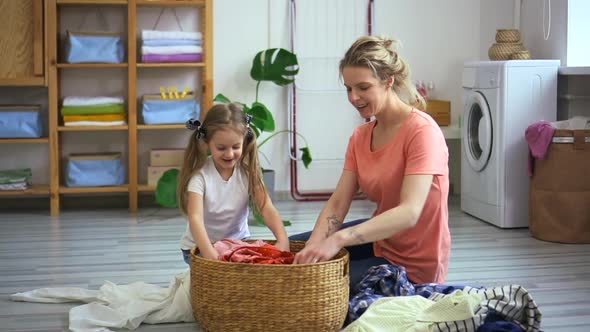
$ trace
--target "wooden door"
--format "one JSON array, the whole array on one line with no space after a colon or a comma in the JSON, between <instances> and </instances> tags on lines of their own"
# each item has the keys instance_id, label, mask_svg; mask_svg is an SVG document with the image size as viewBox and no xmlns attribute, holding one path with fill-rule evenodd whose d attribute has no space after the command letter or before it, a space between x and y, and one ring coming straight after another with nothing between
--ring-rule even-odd
<instances>
[{"instance_id":1,"label":"wooden door","mask_svg":"<svg viewBox=\"0 0 590 332\"><path fill-rule=\"evenodd\" d=\"M46 85L45 74L43 0L0 0L0 85L18 86L23 85Z\"/></svg>"}]
</instances>

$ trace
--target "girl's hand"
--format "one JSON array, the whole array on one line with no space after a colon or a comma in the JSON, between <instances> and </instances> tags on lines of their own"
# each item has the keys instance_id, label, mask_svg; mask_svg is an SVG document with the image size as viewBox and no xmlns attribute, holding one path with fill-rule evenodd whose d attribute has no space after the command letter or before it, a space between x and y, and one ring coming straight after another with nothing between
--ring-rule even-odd
<instances>
[{"instance_id":1,"label":"girl's hand","mask_svg":"<svg viewBox=\"0 0 590 332\"><path fill-rule=\"evenodd\" d=\"M288 238L284 238L286 239L277 240L276 244L275 245L276 248L282 251L290 251L290 243Z\"/></svg>"},{"instance_id":2,"label":"girl's hand","mask_svg":"<svg viewBox=\"0 0 590 332\"><path fill-rule=\"evenodd\" d=\"M214 260L218 260L219 258L219 254L216 249L212 246L207 246L207 248L205 248L202 250L200 250L201 255L205 258Z\"/></svg>"}]
</instances>

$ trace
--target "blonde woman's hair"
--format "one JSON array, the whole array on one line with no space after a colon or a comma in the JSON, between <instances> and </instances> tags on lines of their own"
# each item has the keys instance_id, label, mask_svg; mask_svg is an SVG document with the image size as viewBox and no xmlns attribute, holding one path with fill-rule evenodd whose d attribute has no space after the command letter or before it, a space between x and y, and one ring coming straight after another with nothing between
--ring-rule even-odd
<instances>
[{"instance_id":1,"label":"blonde woman's hair","mask_svg":"<svg viewBox=\"0 0 590 332\"><path fill-rule=\"evenodd\" d=\"M370 36L363 36L355 41L345 54L344 58L340 62L339 70L341 75L344 68L348 66L363 67L370 69L373 73L374 77L384 82L391 77L395 78L392 88L402 100L416 108L422 110L426 110L426 103L424 99L418 92L410 77L410 68L398 54L396 47L399 44L397 40L384 37Z\"/></svg>"},{"instance_id":2,"label":"blonde woman's hair","mask_svg":"<svg viewBox=\"0 0 590 332\"><path fill-rule=\"evenodd\" d=\"M181 210L184 214L188 214L188 184L191 178L202 169L208 157L208 150L207 144L217 131L229 128L243 134L244 138L240 163L240 167L245 171L248 179L250 199L258 204L252 204L255 209L262 208L266 202L267 192L262 180L261 169L258 159L258 153L256 143L256 137L254 131L247 126L245 114L240 104L234 103L227 104L216 104L208 111L204 119L200 130L195 130L190 136L188 145L185 151L183 165L180 175L178 189L179 205ZM199 132L203 134L198 138Z\"/></svg>"}]
</instances>

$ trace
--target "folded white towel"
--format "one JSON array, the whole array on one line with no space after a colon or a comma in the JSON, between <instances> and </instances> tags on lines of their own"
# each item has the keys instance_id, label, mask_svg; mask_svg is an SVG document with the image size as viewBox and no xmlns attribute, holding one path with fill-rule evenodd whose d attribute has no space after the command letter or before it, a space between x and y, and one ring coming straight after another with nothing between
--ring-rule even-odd
<instances>
[{"instance_id":1,"label":"folded white towel","mask_svg":"<svg viewBox=\"0 0 590 332\"><path fill-rule=\"evenodd\" d=\"M116 97L98 96L94 97L78 96L69 96L64 98L63 102L63 106L94 106L108 104L123 104L124 102L123 97Z\"/></svg>"},{"instance_id":2,"label":"folded white towel","mask_svg":"<svg viewBox=\"0 0 590 332\"><path fill-rule=\"evenodd\" d=\"M202 32L195 32L173 31L169 31L147 30L142 30L142 40L155 39L187 39L198 40L202 39Z\"/></svg>"},{"instance_id":3,"label":"folded white towel","mask_svg":"<svg viewBox=\"0 0 590 332\"><path fill-rule=\"evenodd\" d=\"M65 122L64 125L67 126L109 126L124 125L127 123L124 121L73 121L69 122Z\"/></svg>"},{"instance_id":4,"label":"folded white towel","mask_svg":"<svg viewBox=\"0 0 590 332\"><path fill-rule=\"evenodd\" d=\"M185 45L181 45L177 46L142 46L142 55L155 54L163 55L182 54L195 54L202 53L202 47L193 45L189 46Z\"/></svg>"}]
</instances>

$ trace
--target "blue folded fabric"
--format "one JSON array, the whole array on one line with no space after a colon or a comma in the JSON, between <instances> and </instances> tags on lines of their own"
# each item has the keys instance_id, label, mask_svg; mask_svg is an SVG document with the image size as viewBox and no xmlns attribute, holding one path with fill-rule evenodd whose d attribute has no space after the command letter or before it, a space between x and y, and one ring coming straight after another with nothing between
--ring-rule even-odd
<instances>
[{"instance_id":1,"label":"blue folded fabric","mask_svg":"<svg viewBox=\"0 0 590 332\"><path fill-rule=\"evenodd\" d=\"M38 138L42 136L42 122L38 111L12 111L9 110L5 111L0 111L0 138Z\"/></svg>"},{"instance_id":2,"label":"blue folded fabric","mask_svg":"<svg viewBox=\"0 0 590 332\"><path fill-rule=\"evenodd\" d=\"M125 50L121 37L113 34L100 34L92 35L89 33L76 33L68 32L66 40L66 62L71 63L120 63L124 62Z\"/></svg>"},{"instance_id":3,"label":"blue folded fabric","mask_svg":"<svg viewBox=\"0 0 590 332\"><path fill-rule=\"evenodd\" d=\"M200 106L194 98L188 99L169 99L165 100L159 99L144 99L142 105L142 111L143 119L145 124L179 124L184 123L190 119L198 119L200 115Z\"/></svg>"},{"instance_id":4,"label":"blue folded fabric","mask_svg":"<svg viewBox=\"0 0 590 332\"><path fill-rule=\"evenodd\" d=\"M66 165L66 185L69 187L87 187L110 186L115 186L125 184L125 170L119 157L116 159L69 159Z\"/></svg>"}]
</instances>

